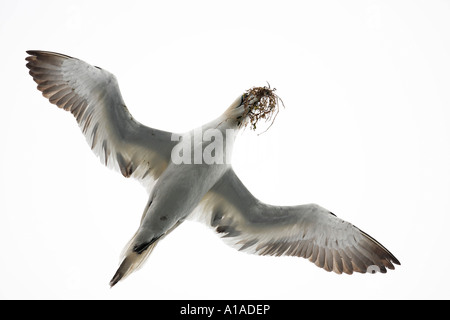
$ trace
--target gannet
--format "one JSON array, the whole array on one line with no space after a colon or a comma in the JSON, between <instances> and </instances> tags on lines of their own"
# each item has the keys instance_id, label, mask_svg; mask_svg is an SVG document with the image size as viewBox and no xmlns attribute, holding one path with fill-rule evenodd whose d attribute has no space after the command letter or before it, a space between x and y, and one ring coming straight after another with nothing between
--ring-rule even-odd
<instances>
[{"instance_id":1,"label":"gannet","mask_svg":"<svg viewBox=\"0 0 450 320\"><path fill-rule=\"evenodd\" d=\"M115 76L108 71L67 55L44 51L28 51L27 66L40 92L53 104L72 113L93 152L99 157L102 163L118 171L126 178L133 177L148 187L149 198L145 206L138 230L126 246L117 271L110 282L111 287L140 267L158 243L184 221L191 218L203 221L225 239L227 243L242 251L262 255L303 257L325 270L341 274L385 272L401 264L388 250L372 237L350 223L339 218L330 211L316 204L306 204L295 206L272 206L255 198L237 176L230 162L230 157L236 135L248 115L248 108L257 103L256 98L241 95L216 119L187 133L177 134L148 127L135 120L128 110L122 97ZM245 98L251 103L244 103Z\"/></svg>"}]
</instances>

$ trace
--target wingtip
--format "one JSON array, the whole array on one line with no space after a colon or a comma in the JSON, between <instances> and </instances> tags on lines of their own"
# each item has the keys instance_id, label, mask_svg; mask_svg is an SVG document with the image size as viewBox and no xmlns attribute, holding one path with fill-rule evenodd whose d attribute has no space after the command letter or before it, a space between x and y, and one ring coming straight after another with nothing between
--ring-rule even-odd
<instances>
[{"instance_id":1,"label":"wingtip","mask_svg":"<svg viewBox=\"0 0 450 320\"><path fill-rule=\"evenodd\" d=\"M26 53L31 56L37 56L41 53L45 51L37 50L26 50Z\"/></svg>"},{"instance_id":2,"label":"wingtip","mask_svg":"<svg viewBox=\"0 0 450 320\"><path fill-rule=\"evenodd\" d=\"M401 264L399 260L397 258L393 257L393 261L392 262L397 265L401 266Z\"/></svg>"},{"instance_id":3,"label":"wingtip","mask_svg":"<svg viewBox=\"0 0 450 320\"><path fill-rule=\"evenodd\" d=\"M390 252L385 248L383 247L388 253L389 255L389 259L392 264L399 265L400 266L401 264L399 260ZM396 268L392 265L393 269L394 269Z\"/></svg>"},{"instance_id":4,"label":"wingtip","mask_svg":"<svg viewBox=\"0 0 450 320\"><path fill-rule=\"evenodd\" d=\"M25 60L29 62L34 59L35 59L36 55L36 54L33 53L36 51L32 50L28 50L26 51L27 55L25 58ZM27 66L28 68L28 63Z\"/></svg>"},{"instance_id":5,"label":"wingtip","mask_svg":"<svg viewBox=\"0 0 450 320\"><path fill-rule=\"evenodd\" d=\"M55 52L50 51L38 50L26 50L26 53L31 56L39 57L43 58L42 57L50 56L50 57L54 56L62 58L71 59L73 59L73 57L63 54Z\"/></svg>"}]
</instances>

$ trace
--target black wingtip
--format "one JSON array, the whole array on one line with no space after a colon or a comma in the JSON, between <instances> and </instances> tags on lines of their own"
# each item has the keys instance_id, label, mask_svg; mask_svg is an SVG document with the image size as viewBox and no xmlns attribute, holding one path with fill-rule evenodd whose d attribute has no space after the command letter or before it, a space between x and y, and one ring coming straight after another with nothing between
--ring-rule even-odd
<instances>
[{"instance_id":1,"label":"black wingtip","mask_svg":"<svg viewBox=\"0 0 450 320\"><path fill-rule=\"evenodd\" d=\"M57 56L63 58L73 59L73 57L63 54L55 52L50 51L36 50L26 50L26 53L32 56L40 57L47 56Z\"/></svg>"},{"instance_id":2,"label":"black wingtip","mask_svg":"<svg viewBox=\"0 0 450 320\"><path fill-rule=\"evenodd\" d=\"M392 255L392 260L393 258L392 262L395 264L400 266L401 264L399 260Z\"/></svg>"},{"instance_id":3,"label":"black wingtip","mask_svg":"<svg viewBox=\"0 0 450 320\"><path fill-rule=\"evenodd\" d=\"M27 50L26 52L28 55L38 57L40 55L48 53L52 53L50 52L39 50Z\"/></svg>"}]
</instances>

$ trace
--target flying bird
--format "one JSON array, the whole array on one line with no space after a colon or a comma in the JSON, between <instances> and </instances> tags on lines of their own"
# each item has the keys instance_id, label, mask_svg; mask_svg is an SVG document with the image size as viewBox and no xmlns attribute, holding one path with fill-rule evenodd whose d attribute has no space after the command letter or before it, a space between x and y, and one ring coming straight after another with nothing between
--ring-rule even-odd
<instances>
[{"instance_id":1,"label":"flying bird","mask_svg":"<svg viewBox=\"0 0 450 320\"><path fill-rule=\"evenodd\" d=\"M263 98L274 98L273 92L264 86L268 94L260 97L253 90L241 95L216 119L187 133L177 134L148 127L135 120L127 109L114 75L103 69L66 55L44 51L27 51L27 67L39 90L53 104L72 113L93 152L98 156L103 164L115 169L127 178L132 177L146 185L149 195L138 229L125 248L117 271L110 282L111 287L140 267L158 243L187 219L199 219L212 228L238 250L261 255L304 257L325 270L341 274L385 272L401 264L388 250L372 237L350 223L339 218L327 209L315 204L306 204L295 206L273 206L256 199L237 176L229 160L229 155L236 137L235 133L250 121L255 125L255 113ZM210 132L227 152L210 152L211 159L203 159L207 149L211 149L212 139L192 139L199 130L204 133Z\"/></svg>"}]
</instances>

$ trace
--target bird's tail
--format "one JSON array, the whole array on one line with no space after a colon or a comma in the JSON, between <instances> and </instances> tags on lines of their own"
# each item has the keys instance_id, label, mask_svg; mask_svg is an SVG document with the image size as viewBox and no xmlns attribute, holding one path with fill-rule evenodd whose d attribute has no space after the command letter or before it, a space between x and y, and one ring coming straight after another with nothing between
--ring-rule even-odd
<instances>
[{"instance_id":1,"label":"bird's tail","mask_svg":"<svg viewBox=\"0 0 450 320\"><path fill-rule=\"evenodd\" d=\"M137 234L137 232L129 242L127 246L122 255L122 261L118 269L113 277L110 282L110 286L111 288L121 280L126 278L130 274L141 267L147 259L150 254L153 250L158 242L158 239L150 245L143 251L139 253L134 251L133 248Z\"/></svg>"},{"instance_id":2,"label":"bird's tail","mask_svg":"<svg viewBox=\"0 0 450 320\"><path fill-rule=\"evenodd\" d=\"M180 220L165 233L159 237L153 239L152 242L145 244L142 250L136 250L136 239L138 232L134 235L125 248L122 254L122 261L118 269L113 277L110 282L110 286L111 288L121 280L124 279L133 272L141 267L147 259L159 241L161 240L171 232L183 222L183 220Z\"/></svg>"}]
</instances>

